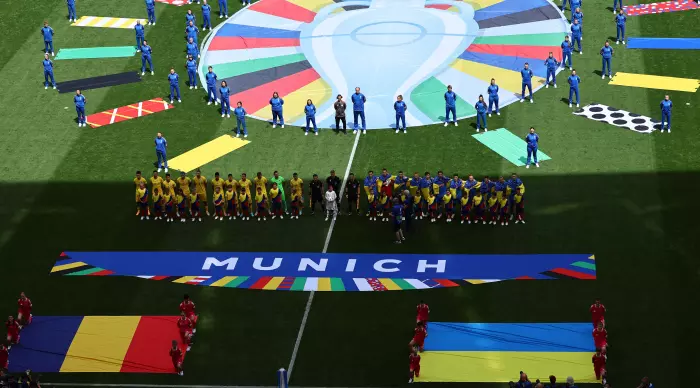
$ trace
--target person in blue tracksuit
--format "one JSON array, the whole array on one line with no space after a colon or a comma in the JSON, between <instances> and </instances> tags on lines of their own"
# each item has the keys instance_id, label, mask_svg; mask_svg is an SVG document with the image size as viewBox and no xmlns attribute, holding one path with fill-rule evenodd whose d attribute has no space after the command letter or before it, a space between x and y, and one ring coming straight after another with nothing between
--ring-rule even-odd
<instances>
[{"instance_id":1,"label":"person in blue tracksuit","mask_svg":"<svg viewBox=\"0 0 700 388\"><path fill-rule=\"evenodd\" d=\"M49 83L50 78L53 89L56 89L56 84L54 79L53 68L53 62L49 58L49 53L44 55L43 65L45 81L44 83L45 89L48 89Z\"/></svg>"},{"instance_id":2,"label":"person in blue tracksuit","mask_svg":"<svg viewBox=\"0 0 700 388\"><path fill-rule=\"evenodd\" d=\"M190 55L187 60L185 64L188 76L189 84L189 89L197 89L197 62L194 57Z\"/></svg>"},{"instance_id":3,"label":"person in blue tracksuit","mask_svg":"<svg viewBox=\"0 0 700 388\"><path fill-rule=\"evenodd\" d=\"M198 44L198 40L197 35L199 31L199 30L194 24L191 20L185 30L186 32L186 41L188 41L193 38L194 43Z\"/></svg>"},{"instance_id":4,"label":"person in blue tracksuit","mask_svg":"<svg viewBox=\"0 0 700 388\"><path fill-rule=\"evenodd\" d=\"M241 125L243 129L244 138L247 137L246 115L247 113L243 107L241 101L237 101L237 106L234 110L234 114L236 118L237 123L236 130L236 137L240 137L241 131Z\"/></svg>"},{"instance_id":5,"label":"person in blue tracksuit","mask_svg":"<svg viewBox=\"0 0 700 388\"><path fill-rule=\"evenodd\" d=\"M583 28L582 30L583 24L583 18L584 16L580 8L576 8L572 13L570 22L572 25L574 20L577 20L581 28L581 40L583 39L582 34L583 36Z\"/></svg>"},{"instance_id":6,"label":"person in blue tracksuit","mask_svg":"<svg viewBox=\"0 0 700 388\"><path fill-rule=\"evenodd\" d=\"M557 88L556 81L556 70L560 64L553 56L553 52L549 52L549 57L544 61L547 71L546 84L546 88L548 88L550 83L550 78L554 88Z\"/></svg>"},{"instance_id":7,"label":"person in blue tracksuit","mask_svg":"<svg viewBox=\"0 0 700 388\"><path fill-rule=\"evenodd\" d=\"M667 124L667 132L670 133L671 131L671 122L672 102L670 99L669 95L666 95L663 101L661 101L660 106L662 114L661 124L661 128L660 130L662 134L664 130L664 125Z\"/></svg>"},{"instance_id":8,"label":"person in blue tracksuit","mask_svg":"<svg viewBox=\"0 0 700 388\"><path fill-rule=\"evenodd\" d=\"M623 4L622 0L613 0L613 13L614 15L618 7L621 11L623 7Z\"/></svg>"},{"instance_id":9,"label":"person in blue tracksuit","mask_svg":"<svg viewBox=\"0 0 700 388\"><path fill-rule=\"evenodd\" d=\"M146 64L147 62L152 75L154 75L154 69L152 61L152 48L148 44L148 43L145 39L141 48L142 58L142 62L141 75L145 75Z\"/></svg>"},{"instance_id":10,"label":"person in blue tracksuit","mask_svg":"<svg viewBox=\"0 0 700 388\"><path fill-rule=\"evenodd\" d=\"M573 47L568 35L567 35L561 45L562 51L562 65L569 68L571 70L573 65L572 64L572 55Z\"/></svg>"},{"instance_id":11,"label":"person in blue tracksuit","mask_svg":"<svg viewBox=\"0 0 700 388\"><path fill-rule=\"evenodd\" d=\"M74 97L74 102L77 114L78 124L79 127L85 127L86 125L85 109L86 99L82 94L80 90L76 90L76 94Z\"/></svg>"},{"instance_id":12,"label":"person in blue tracksuit","mask_svg":"<svg viewBox=\"0 0 700 388\"><path fill-rule=\"evenodd\" d=\"M284 100L280 98L277 92L274 92L272 97L269 102L271 106L272 114L272 120L273 128L276 128L278 121L283 129L284 125L283 110Z\"/></svg>"},{"instance_id":13,"label":"person in blue tracksuit","mask_svg":"<svg viewBox=\"0 0 700 388\"><path fill-rule=\"evenodd\" d=\"M487 127L486 114L488 107L484 100L483 95L479 95L478 101L475 105L475 107L477 114L476 132L479 132L483 124L484 132L488 132Z\"/></svg>"},{"instance_id":14,"label":"person in blue tracksuit","mask_svg":"<svg viewBox=\"0 0 700 388\"><path fill-rule=\"evenodd\" d=\"M195 42L193 38L189 38L187 43L186 46L187 58L191 56L194 58L198 58L200 57L199 48L197 44Z\"/></svg>"},{"instance_id":15,"label":"person in blue tracksuit","mask_svg":"<svg viewBox=\"0 0 700 388\"><path fill-rule=\"evenodd\" d=\"M230 89L226 81L221 81L221 85L219 90L221 98L221 108L222 118L225 116L230 117Z\"/></svg>"},{"instance_id":16,"label":"person in blue tracksuit","mask_svg":"<svg viewBox=\"0 0 700 388\"><path fill-rule=\"evenodd\" d=\"M305 136L309 134L308 133L310 128L310 124L313 124L314 134L318 136L318 131L315 118L316 112L316 108L311 99L308 99L306 104L304 108L304 111L306 119Z\"/></svg>"},{"instance_id":17,"label":"person in blue tracksuit","mask_svg":"<svg viewBox=\"0 0 700 388\"><path fill-rule=\"evenodd\" d=\"M579 85L582 79L577 75L575 70L573 70L571 75L568 77L567 81L570 85L569 98L569 107L572 107L572 98L575 93L576 99L576 106L580 108Z\"/></svg>"},{"instance_id":18,"label":"person in blue tracksuit","mask_svg":"<svg viewBox=\"0 0 700 388\"><path fill-rule=\"evenodd\" d=\"M582 5L582 0L570 0L571 11L573 12L576 8L580 8Z\"/></svg>"},{"instance_id":19,"label":"person in blue tracksuit","mask_svg":"<svg viewBox=\"0 0 700 388\"><path fill-rule=\"evenodd\" d=\"M147 11L147 17L148 21L147 25L155 25L156 23L155 8L155 0L145 0L146 7Z\"/></svg>"},{"instance_id":20,"label":"person in blue tracksuit","mask_svg":"<svg viewBox=\"0 0 700 388\"><path fill-rule=\"evenodd\" d=\"M457 127L458 125L456 114L456 107L457 97L456 93L452 89L452 85L447 85L447 91L444 95L446 112L444 126L446 127L449 122L450 113L452 113L452 121Z\"/></svg>"},{"instance_id":21,"label":"person in blue tracksuit","mask_svg":"<svg viewBox=\"0 0 700 388\"><path fill-rule=\"evenodd\" d=\"M400 129L401 128L404 134L407 132L406 127L406 118L405 114L407 109L407 105L403 100L403 96L399 95L396 102L394 104L394 108L396 116L396 122L395 133L399 133ZM400 122L402 123L402 127L399 127Z\"/></svg>"},{"instance_id":22,"label":"person in blue tracksuit","mask_svg":"<svg viewBox=\"0 0 700 388\"><path fill-rule=\"evenodd\" d=\"M208 71L205 75L206 82L207 86L207 93L209 100L207 105L211 105L212 103L217 104L216 88L217 80L217 75L213 71L212 66L208 66Z\"/></svg>"},{"instance_id":23,"label":"person in blue tracksuit","mask_svg":"<svg viewBox=\"0 0 700 388\"><path fill-rule=\"evenodd\" d=\"M496 114L500 116L499 105L499 88L496 84L495 79L492 78L489 86L487 89L487 93L489 97L488 112L488 116L491 117L492 111L492 107L495 105Z\"/></svg>"},{"instance_id":24,"label":"person in blue tracksuit","mask_svg":"<svg viewBox=\"0 0 700 388\"><path fill-rule=\"evenodd\" d=\"M579 24L577 19L574 19L572 24L571 27L572 39L573 43L572 44L572 48L574 48L578 43L578 50L580 55L583 55L581 42L582 34L581 25Z\"/></svg>"},{"instance_id":25,"label":"person in blue tracksuit","mask_svg":"<svg viewBox=\"0 0 700 388\"><path fill-rule=\"evenodd\" d=\"M526 135L525 140L527 144L527 155L526 168L530 168L531 157L534 157L534 162L536 167L540 167L538 163L537 156L539 137L535 131L534 127L531 127L528 134Z\"/></svg>"},{"instance_id":26,"label":"person in blue tracksuit","mask_svg":"<svg viewBox=\"0 0 700 388\"><path fill-rule=\"evenodd\" d=\"M612 74L611 65L613 53L613 49L610 45L608 41L606 41L604 47L601 48L600 53L602 57L602 79L606 78L605 77L606 71L607 66L607 73L610 79L612 79Z\"/></svg>"},{"instance_id":27,"label":"person in blue tracksuit","mask_svg":"<svg viewBox=\"0 0 700 388\"><path fill-rule=\"evenodd\" d=\"M175 95L177 98L178 102L181 102L180 90L179 85L179 77L174 68L171 68L169 74L167 78L169 82L170 88L170 102L172 105Z\"/></svg>"},{"instance_id":28,"label":"person in blue tracksuit","mask_svg":"<svg viewBox=\"0 0 700 388\"><path fill-rule=\"evenodd\" d=\"M49 25L48 21L44 21L44 25L41 31L45 45L45 50L44 48L45 53L49 53L53 56L55 56L54 53L53 39L54 31Z\"/></svg>"},{"instance_id":29,"label":"person in blue tracksuit","mask_svg":"<svg viewBox=\"0 0 700 388\"><path fill-rule=\"evenodd\" d=\"M562 0L561 11L564 12L566 8L567 0ZM568 2L570 5L571 1L569 0Z\"/></svg>"},{"instance_id":30,"label":"person in blue tracksuit","mask_svg":"<svg viewBox=\"0 0 700 388\"><path fill-rule=\"evenodd\" d=\"M203 26L203 31L205 31L208 29L212 30L211 21L211 8L212 7L207 4L207 0L204 0L203 4L201 8L202 12Z\"/></svg>"},{"instance_id":31,"label":"person in blue tracksuit","mask_svg":"<svg viewBox=\"0 0 700 388\"><path fill-rule=\"evenodd\" d=\"M532 92L532 77L534 76L533 72L529 68L529 64L525 62L524 68L520 71L522 79L522 83L521 96L520 102L524 102L526 87L529 91L530 95L530 103L534 103L534 100Z\"/></svg>"},{"instance_id":32,"label":"person in blue tracksuit","mask_svg":"<svg viewBox=\"0 0 700 388\"><path fill-rule=\"evenodd\" d=\"M218 0L219 12L219 18L228 18L227 0Z\"/></svg>"},{"instance_id":33,"label":"person in blue tracksuit","mask_svg":"<svg viewBox=\"0 0 700 388\"><path fill-rule=\"evenodd\" d=\"M186 14L186 27L190 25L190 21L191 22L195 25L196 25L196 18L191 9L189 9Z\"/></svg>"},{"instance_id":34,"label":"person in blue tracksuit","mask_svg":"<svg viewBox=\"0 0 700 388\"><path fill-rule=\"evenodd\" d=\"M156 164L157 168L157 172L160 172L163 167L166 173L168 172L167 149L167 140L163 136L161 132L158 132L154 141L156 152L157 159Z\"/></svg>"},{"instance_id":35,"label":"person in blue tracksuit","mask_svg":"<svg viewBox=\"0 0 700 388\"><path fill-rule=\"evenodd\" d=\"M66 0L68 11L69 22L75 22L77 19L76 13L75 0Z\"/></svg>"},{"instance_id":36,"label":"person in blue tracksuit","mask_svg":"<svg viewBox=\"0 0 700 388\"><path fill-rule=\"evenodd\" d=\"M615 18L617 30L617 37L616 44L620 44L620 40L624 46L625 42L625 36L626 16L622 8L620 8L618 13Z\"/></svg>"},{"instance_id":37,"label":"person in blue tracksuit","mask_svg":"<svg viewBox=\"0 0 700 388\"><path fill-rule=\"evenodd\" d=\"M360 87L355 87L355 93L351 96L351 100L353 104L353 112L354 116L353 129L353 134L357 133L358 129L358 117L362 122L362 130L365 135L366 133L366 124L365 117L364 106L366 99L365 95L360 92Z\"/></svg>"},{"instance_id":38,"label":"person in blue tracksuit","mask_svg":"<svg viewBox=\"0 0 700 388\"><path fill-rule=\"evenodd\" d=\"M141 23L140 20L137 19L136 23L134 27L136 38L136 46L137 52L140 52L145 38L145 31L144 27Z\"/></svg>"}]
</instances>

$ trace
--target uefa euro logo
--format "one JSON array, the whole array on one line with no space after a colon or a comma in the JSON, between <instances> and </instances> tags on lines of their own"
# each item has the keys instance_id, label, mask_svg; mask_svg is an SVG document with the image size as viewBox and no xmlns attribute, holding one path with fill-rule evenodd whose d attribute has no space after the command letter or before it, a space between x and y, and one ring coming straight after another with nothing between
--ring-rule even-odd
<instances>
[{"instance_id":1,"label":"uefa euro logo","mask_svg":"<svg viewBox=\"0 0 700 388\"><path fill-rule=\"evenodd\" d=\"M232 88L232 102L241 101L252 116L267 120L272 119L268 102L275 90L285 99L285 118L296 125L303 125L303 107L308 99L312 99L317 108L317 121L321 127L332 127L334 123L333 104L338 93L348 100L355 87L360 87L367 98L365 109L368 127L373 129L390 127L396 118L392 103L402 94L409 108L405 117L409 126L427 125L444 120L444 95L447 85L452 85L458 96L457 115L462 118L475 115L474 106L480 94L485 94L491 78L495 78L501 90L501 107L519 99L521 82L519 71L527 61L535 74L535 89L542 86L546 71L543 64L550 50L560 57L559 45L564 39L568 26L559 9L547 0L469 0L461 1L439 0L367 0L363 1L315 0L262 0L239 12L215 30L205 45L201 70L212 66L219 80L226 79Z\"/></svg>"}]
</instances>

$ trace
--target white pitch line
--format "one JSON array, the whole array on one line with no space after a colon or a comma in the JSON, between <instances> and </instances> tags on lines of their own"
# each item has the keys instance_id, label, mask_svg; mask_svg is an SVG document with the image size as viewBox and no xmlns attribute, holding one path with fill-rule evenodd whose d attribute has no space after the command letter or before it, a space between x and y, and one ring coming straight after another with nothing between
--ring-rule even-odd
<instances>
[{"instance_id":1,"label":"white pitch line","mask_svg":"<svg viewBox=\"0 0 700 388\"><path fill-rule=\"evenodd\" d=\"M315 292L316 291L311 291L308 298L303 316L289 365L287 371L287 382L291 381L291 377L300 344L310 311ZM353 146L345 172L339 193L340 193L339 206L342 199L346 184L354 158L361 134L359 130L355 137ZM327 253L327 251L336 221L336 216L331 221L331 223L324 244L322 253ZM340 207L338 207L339 212Z\"/></svg>"}]
</instances>

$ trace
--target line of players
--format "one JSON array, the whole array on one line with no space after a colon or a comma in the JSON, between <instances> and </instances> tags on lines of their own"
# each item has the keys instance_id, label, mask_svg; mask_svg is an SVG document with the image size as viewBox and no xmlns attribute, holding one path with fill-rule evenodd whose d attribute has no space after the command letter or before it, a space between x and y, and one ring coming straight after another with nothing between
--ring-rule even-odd
<instances>
[{"instance_id":1,"label":"line of players","mask_svg":"<svg viewBox=\"0 0 700 388\"><path fill-rule=\"evenodd\" d=\"M26 297L25 293L21 292L17 303L18 307L17 316L16 320L13 316L9 316L6 322L7 335L6 336L6 342L0 344L0 369L5 370L8 368L9 362L9 351L13 345L18 344L20 340L20 332L24 326L31 324L33 316L32 315L32 303L30 299Z\"/></svg>"},{"instance_id":2,"label":"line of players","mask_svg":"<svg viewBox=\"0 0 700 388\"><path fill-rule=\"evenodd\" d=\"M414 335L412 339L409 343L410 354L409 357L409 379L408 383L413 383L414 379L420 377L420 365L421 357L419 353L424 351L424 341L428 334L427 331L427 325L428 323L430 310L428 305L421 300L419 304L416 307L416 326L414 329Z\"/></svg>"},{"instance_id":3,"label":"line of players","mask_svg":"<svg viewBox=\"0 0 700 388\"><path fill-rule=\"evenodd\" d=\"M190 299L188 294L185 294L183 301L179 304L180 316L177 322L177 324L180 334L182 343L187 346L186 351L189 352L193 343L193 337L196 332L196 326L198 319L194 302ZM183 367L184 355L177 340L172 340L172 345L169 352L175 370L180 376L184 375Z\"/></svg>"},{"instance_id":4,"label":"line of players","mask_svg":"<svg viewBox=\"0 0 700 388\"><path fill-rule=\"evenodd\" d=\"M592 357L592 361L597 381L603 379L603 385L605 385L607 372L606 373L607 350L608 346L607 335L607 331L605 328L605 317L606 309L604 305L600 303L600 300L596 299L593 305L591 305L589 310L591 314L593 327L594 327L592 334L594 341L596 352Z\"/></svg>"}]
</instances>

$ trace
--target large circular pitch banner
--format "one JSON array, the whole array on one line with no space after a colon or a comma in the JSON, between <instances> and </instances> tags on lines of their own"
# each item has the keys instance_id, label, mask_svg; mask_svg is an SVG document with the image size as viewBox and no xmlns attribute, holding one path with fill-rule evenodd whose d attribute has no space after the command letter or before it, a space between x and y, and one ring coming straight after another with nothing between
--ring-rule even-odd
<instances>
[{"instance_id":1,"label":"large circular pitch banner","mask_svg":"<svg viewBox=\"0 0 700 388\"><path fill-rule=\"evenodd\" d=\"M317 122L320 127L334 128L334 97L341 93L348 103L348 114L353 109L348 99L358 85L367 98L365 109L368 129L393 127L395 120L393 105L397 95L402 94L409 108L406 117L408 126L425 125L443 121L445 114L444 94L449 83L458 95L457 114L461 119L475 115L474 105L480 94L485 94L492 77L500 87L500 105L505 106L519 99L521 90L520 70L527 61L535 75L533 89L542 88L546 74L544 62L550 51L561 61L560 47L569 26L558 8L548 0L467 0L463 1L385 0L343 1L339 0L262 0L243 9L215 29L204 47L200 70L202 78L208 66L212 66L220 81L225 79L231 89L231 105L241 100L250 116L266 120L271 120L269 100L275 90L284 100L285 122L295 125L305 125L304 109L307 99L312 99L317 108Z\"/></svg>"}]
</instances>

